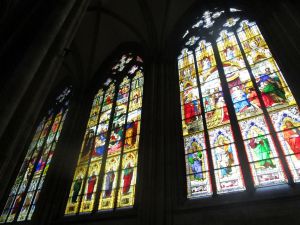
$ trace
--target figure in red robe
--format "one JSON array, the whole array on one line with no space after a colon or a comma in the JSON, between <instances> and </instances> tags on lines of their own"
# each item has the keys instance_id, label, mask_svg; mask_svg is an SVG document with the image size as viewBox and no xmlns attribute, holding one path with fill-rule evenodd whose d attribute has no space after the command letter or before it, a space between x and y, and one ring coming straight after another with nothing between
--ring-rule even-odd
<instances>
[{"instance_id":1,"label":"figure in red robe","mask_svg":"<svg viewBox=\"0 0 300 225\"><path fill-rule=\"evenodd\" d=\"M186 123L190 123L192 122L192 118L195 114L194 106L192 102L190 102L185 104L184 105L184 112L186 120Z\"/></svg>"},{"instance_id":2,"label":"figure in red robe","mask_svg":"<svg viewBox=\"0 0 300 225\"><path fill-rule=\"evenodd\" d=\"M129 162L124 171L123 180L123 194L127 194L129 192L132 178L133 174L133 168L131 168Z\"/></svg>"},{"instance_id":3,"label":"figure in red robe","mask_svg":"<svg viewBox=\"0 0 300 225\"><path fill-rule=\"evenodd\" d=\"M199 109L199 105L197 100L192 100L193 98L190 93L186 98L184 106L184 116L186 120L185 120L187 124L193 122L194 118L194 116L198 115L200 110Z\"/></svg>"},{"instance_id":4,"label":"figure in red robe","mask_svg":"<svg viewBox=\"0 0 300 225\"><path fill-rule=\"evenodd\" d=\"M88 178L88 184L87 195L87 199L89 202L92 198L92 195L94 191L94 187L96 183L97 179L97 178L94 172L93 172L92 176Z\"/></svg>"},{"instance_id":5,"label":"figure in red robe","mask_svg":"<svg viewBox=\"0 0 300 225\"><path fill-rule=\"evenodd\" d=\"M300 133L299 128L295 128L295 127L291 121L286 121L285 124L285 129L283 132L285 141L287 142L291 149L294 153L297 159L300 160Z\"/></svg>"},{"instance_id":6,"label":"figure in red robe","mask_svg":"<svg viewBox=\"0 0 300 225\"><path fill-rule=\"evenodd\" d=\"M58 129L61 119L61 116L57 117L56 117L54 122L52 126L52 132L55 133Z\"/></svg>"},{"instance_id":7,"label":"figure in red robe","mask_svg":"<svg viewBox=\"0 0 300 225\"><path fill-rule=\"evenodd\" d=\"M11 214L16 214L20 206L22 199L23 195L24 197L24 192L22 193L16 197L16 198L13 209L12 210Z\"/></svg>"},{"instance_id":8,"label":"figure in red robe","mask_svg":"<svg viewBox=\"0 0 300 225\"><path fill-rule=\"evenodd\" d=\"M113 102L112 101L112 100L110 95L108 95L105 100L105 104L107 105Z\"/></svg>"},{"instance_id":9,"label":"figure in red robe","mask_svg":"<svg viewBox=\"0 0 300 225\"><path fill-rule=\"evenodd\" d=\"M266 107L270 107L275 103L272 97L267 94L263 93L262 94L262 98L264 102Z\"/></svg>"},{"instance_id":10,"label":"figure in red robe","mask_svg":"<svg viewBox=\"0 0 300 225\"><path fill-rule=\"evenodd\" d=\"M257 94L255 90L253 89L255 88L249 88L248 90L248 94L247 96L252 106L256 108L261 108L261 106L258 97L257 99Z\"/></svg>"}]
</instances>

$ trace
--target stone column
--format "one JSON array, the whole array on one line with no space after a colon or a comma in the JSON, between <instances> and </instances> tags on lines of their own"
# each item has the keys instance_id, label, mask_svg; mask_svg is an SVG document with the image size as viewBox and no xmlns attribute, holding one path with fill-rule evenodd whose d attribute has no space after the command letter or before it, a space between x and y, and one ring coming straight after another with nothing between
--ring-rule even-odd
<instances>
[{"instance_id":1,"label":"stone column","mask_svg":"<svg viewBox=\"0 0 300 225\"><path fill-rule=\"evenodd\" d=\"M16 76L15 82L10 83L6 88L7 96L3 96L5 104L9 104L7 108L0 112L1 120L0 124L5 123L3 125L10 123L1 140L1 150L0 150L2 161L0 169L0 175L1 183L0 192L1 196L5 196L3 191L7 189L9 181L13 182L14 178L9 179L12 175L17 164L21 161L26 140L30 137L30 131L34 129L33 124L35 124L45 100L52 89L57 79L57 73L64 59L63 49L69 46L79 25L88 5L89 1L76 1L60 1L56 12L51 13L51 18L47 18L48 24L47 28L42 29L39 35L43 39L37 41L20 65L15 71L19 71L22 76ZM11 93L12 96L9 95L9 90L14 90L19 88L23 89ZM53 29L49 29L49 34L43 29L51 28L51 24ZM22 67L25 71L20 71ZM17 108L17 112L12 112ZM9 121L11 117L13 120ZM44 44L48 46L42 46Z\"/></svg>"},{"instance_id":2,"label":"stone column","mask_svg":"<svg viewBox=\"0 0 300 225\"><path fill-rule=\"evenodd\" d=\"M153 224L160 225L164 224L165 195L165 136L165 108L164 106L166 102L165 93L165 87L164 83L166 78L164 74L163 63L156 57L145 59L145 78L142 121L143 119L141 138L139 158L140 163L137 190L138 224L148 225Z\"/></svg>"},{"instance_id":3,"label":"stone column","mask_svg":"<svg viewBox=\"0 0 300 225\"><path fill-rule=\"evenodd\" d=\"M0 112L0 135L1 137L21 101L22 98L28 89L31 83L39 69L49 50L56 38L59 32L63 26L71 9L76 2L76 0L70 0L68 1L60 0L55 2L57 5L54 9L49 18L45 18L45 22L37 34L35 39L31 43L31 45L21 61L16 66L13 74L2 74L5 76L9 76L11 77L4 88L1 91L0 98L2 102L2 106Z\"/></svg>"}]
</instances>

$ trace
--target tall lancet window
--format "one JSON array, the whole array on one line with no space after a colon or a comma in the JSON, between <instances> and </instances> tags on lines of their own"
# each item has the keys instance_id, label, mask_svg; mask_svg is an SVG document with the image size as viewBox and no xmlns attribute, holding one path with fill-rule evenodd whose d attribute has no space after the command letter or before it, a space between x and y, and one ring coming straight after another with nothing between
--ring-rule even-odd
<instances>
[{"instance_id":1,"label":"tall lancet window","mask_svg":"<svg viewBox=\"0 0 300 225\"><path fill-rule=\"evenodd\" d=\"M116 65L109 72L109 77L106 82L102 85L95 96L87 125L86 130L69 195L69 197L65 211L65 215L70 215L88 213L95 211L114 210L118 208L133 207L135 198L135 188L137 173L138 150L140 137L141 115L144 78L141 58L134 54L131 53L123 55Z\"/></svg>"},{"instance_id":2,"label":"tall lancet window","mask_svg":"<svg viewBox=\"0 0 300 225\"><path fill-rule=\"evenodd\" d=\"M178 59L178 67L182 117L182 123L187 180L187 188L188 198L193 198L246 190L248 188L255 188L286 183L296 182L300 181L300 118L298 106L272 54L257 25L246 18L241 10L232 8L213 12L207 11L184 33L183 38L184 45ZM252 180L245 183L243 178L246 173L251 174ZM247 165L240 166L241 159Z\"/></svg>"},{"instance_id":3,"label":"tall lancet window","mask_svg":"<svg viewBox=\"0 0 300 225\"><path fill-rule=\"evenodd\" d=\"M7 223L15 221L22 221L31 220L38 198L43 186L44 181L59 139L68 110L69 99L71 91L71 87L66 87L56 98L49 110L44 116L37 127L27 151L26 155L10 193L1 216L0 221L2 223Z\"/></svg>"}]
</instances>

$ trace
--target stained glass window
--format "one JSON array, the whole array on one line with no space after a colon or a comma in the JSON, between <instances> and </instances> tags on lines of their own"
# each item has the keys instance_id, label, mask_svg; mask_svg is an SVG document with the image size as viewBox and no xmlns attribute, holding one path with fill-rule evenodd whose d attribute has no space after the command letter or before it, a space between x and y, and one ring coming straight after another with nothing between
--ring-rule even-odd
<instances>
[{"instance_id":1,"label":"stained glass window","mask_svg":"<svg viewBox=\"0 0 300 225\"><path fill-rule=\"evenodd\" d=\"M28 148L27 153L18 174L0 218L0 223L30 220L35 210L35 207L42 189L45 178L58 142L68 110L69 97L71 91L70 87L66 87L56 99L54 105L46 114L37 127L31 142Z\"/></svg>"},{"instance_id":2,"label":"stained glass window","mask_svg":"<svg viewBox=\"0 0 300 225\"><path fill-rule=\"evenodd\" d=\"M69 197L65 211L65 215L70 215L86 213L90 213L93 211L114 210L118 208L132 207L134 205L137 170L138 153L140 134L143 87L144 78L143 74L142 61L140 57L131 53L122 56L118 62L110 71L111 78L109 78L95 96L86 129L70 192Z\"/></svg>"},{"instance_id":3,"label":"stained glass window","mask_svg":"<svg viewBox=\"0 0 300 225\"><path fill-rule=\"evenodd\" d=\"M293 96L260 30L255 22L250 22L241 10L232 8L227 10L207 11L182 36L184 45L178 59L179 85L180 89L183 135L185 154L188 198L200 197L246 190L249 185L257 188L272 185L283 184L289 182L298 182L300 178L300 138L299 134L300 118L299 109ZM249 168L252 175L252 183L244 184L243 175ZM241 157L248 160L249 166L241 168L240 161Z\"/></svg>"}]
</instances>

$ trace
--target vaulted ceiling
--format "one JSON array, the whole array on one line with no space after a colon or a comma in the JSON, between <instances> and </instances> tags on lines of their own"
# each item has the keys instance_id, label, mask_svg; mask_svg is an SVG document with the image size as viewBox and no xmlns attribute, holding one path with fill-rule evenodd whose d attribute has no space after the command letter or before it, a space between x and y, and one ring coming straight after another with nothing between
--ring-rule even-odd
<instances>
[{"instance_id":1,"label":"vaulted ceiling","mask_svg":"<svg viewBox=\"0 0 300 225\"><path fill-rule=\"evenodd\" d=\"M174 28L186 12L195 4L196 0L104 0L92 0L88 8L72 44L71 49L72 54L67 57L66 67L73 73L78 73L82 82L88 82L106 58L122 43L131 42L137 43L144 47L153 51L162 50L166 44Z\"/></svg>"},{"instance_id":2,"label":"vaulted ceiling","mask_svg":"<svg viewBox=\"0 0 300 225\"><path fill-rule=\"evenodd\" d=\"M188 21L194 20L202 11L216 7L220 8L233 7L248 9L258 7L262 2L258 0L253 1L245 0L146 0L91 0L76 34L70 48L71 52L66 58L62 72L72 74L81 85L83 83L88 84L99 68L108 57L121 45L125 43L135 43L145 49L147 54L153 57L169 54L171 43L178 41L179 37L183 35L188 25Z\"/></svg>"}]
</instances>

